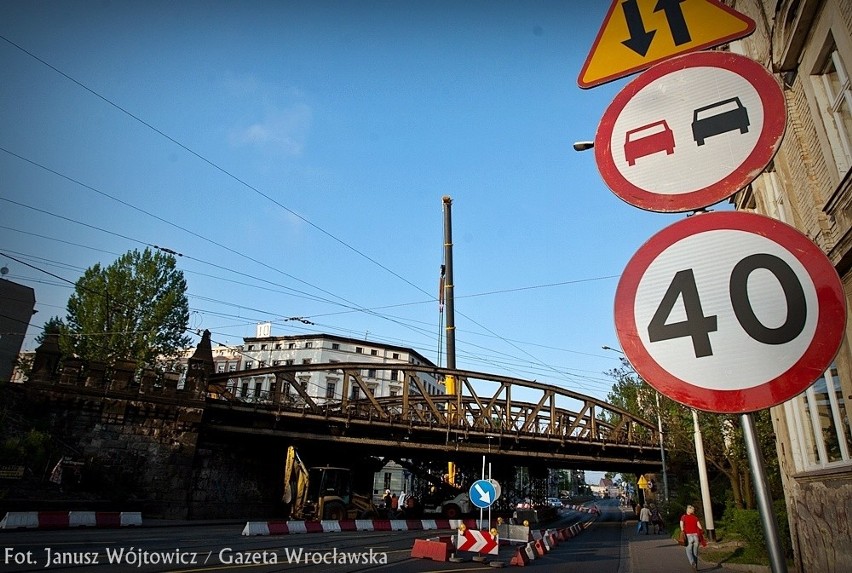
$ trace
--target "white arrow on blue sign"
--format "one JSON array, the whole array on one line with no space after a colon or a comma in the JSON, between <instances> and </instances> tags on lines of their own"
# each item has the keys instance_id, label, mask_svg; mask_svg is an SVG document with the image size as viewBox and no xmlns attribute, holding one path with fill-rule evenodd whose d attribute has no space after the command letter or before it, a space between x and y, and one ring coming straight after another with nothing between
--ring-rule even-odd
<instances>
[{"instance_id":1,"label":"white arrow on blue sign","mask_svg":"<svg viewBox=\"0 0 852 573\"><path fill-rule=\"evenodd\" d=\"M494 485L489 480L477 480L471 487L469 491L469 495L471 502L475 506L479 508L488 508L493 504L497 497Z\"/></svg>"}]
</instances>

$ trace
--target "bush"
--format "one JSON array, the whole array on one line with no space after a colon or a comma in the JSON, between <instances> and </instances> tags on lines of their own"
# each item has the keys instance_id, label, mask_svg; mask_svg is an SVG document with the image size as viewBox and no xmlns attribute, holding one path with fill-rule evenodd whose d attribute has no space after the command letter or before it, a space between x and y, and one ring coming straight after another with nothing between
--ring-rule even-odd
<instances>
[{"instance_id":1,"label":"bush","mask_svg":"<svg viewBox=\"0 0 852 573\"><path fill-rule=\"evenodd\" d=\"M727 531L734 534L747 544L747 552L762 556L768 555L767 543L760 512L754 509L739 509L730 505L725 510L723 518ZM779 537L783 553L787 556L791 556L791 545L789 527L787 516L786 506L783 500L776 500L773 506Z\"/></svg>"}]
</instances>

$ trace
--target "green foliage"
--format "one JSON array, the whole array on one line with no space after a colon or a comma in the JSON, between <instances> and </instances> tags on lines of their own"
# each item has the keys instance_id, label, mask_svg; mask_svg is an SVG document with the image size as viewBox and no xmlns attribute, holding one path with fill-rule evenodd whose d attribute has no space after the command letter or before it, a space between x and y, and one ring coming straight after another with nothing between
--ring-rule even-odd
<instances>
[{"instance_id":1,"label":"green foliage","mask_svg":"<svg viewBox=\"0 0 852 573\"><path fill-rule=\"evenodd\" d=\"M729 504L723 515L722 521L726 530L746 543L746 553L762 559L768 557L767 543L760 512L755 509L743 509L737 508ZM792 555L790 535L786 506L783 500L776 500L773 505L774 516L784 555Z\"/></svg>"},{"instance_id":2,"label":"green foliage","mask_svg":"<svg viewBox=\"0 0 852 573\"><path fill-rule=\"evenodd\" d=\"M29 429L26 433L16 436L6 437L0 444L0 465L25 465L35 474L39 473L48 465L51 446L51 437L48 433L35 429Z\"/></svg>"},{"instance_id":3,"label":"green foliage","mask_svg":"<svg viewBox=\"0 0 852 573\"><path fill-rule=\"evenodd\" d=\"M177 270L175 256L147 249L141 253L135 250L125 254L108 267L103 268L98 264L90 267L78 281L67 305L67 323L61 326L61 345L83 359L110 363L118 359L131 359L139 366L158 366L158 358L174 358L179 351L189 345L191 339L185 332L189 317L185 280L181 271Z\"/></svg>"}]
</instances>

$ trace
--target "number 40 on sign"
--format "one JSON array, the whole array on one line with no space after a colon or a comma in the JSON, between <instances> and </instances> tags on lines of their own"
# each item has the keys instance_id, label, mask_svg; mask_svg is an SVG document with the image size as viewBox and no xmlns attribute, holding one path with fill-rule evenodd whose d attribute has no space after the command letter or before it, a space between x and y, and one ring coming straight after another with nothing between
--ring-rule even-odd
<instances>
[{"instance_id":1,"label":"number 40 on sign","mask_svg":"<svg viewBox=\"0 0 852 573\"><path fill-rule=\"evenodd\" d=\"M777 405L801 393L827 369L840 347L846 320L846 308L842 285L833 265L815 244L792 227L772 219L742 212L721 212L696 215L662 230L641 247L629 262L617 287L615 302L616 331L624 352L640 376L664 395L697 409L725 413L751 412Z\"/></svg>"}]
</instances>

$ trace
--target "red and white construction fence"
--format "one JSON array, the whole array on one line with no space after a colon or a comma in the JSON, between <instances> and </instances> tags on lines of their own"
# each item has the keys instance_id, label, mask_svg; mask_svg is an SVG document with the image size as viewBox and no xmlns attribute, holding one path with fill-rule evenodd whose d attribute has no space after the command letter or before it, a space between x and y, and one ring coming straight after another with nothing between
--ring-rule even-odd
<instances>
[{"instance_id":1,"label":"red and white construction fence","mask_svg":"<svg viewBox=\"0 0 852 573\"><path fill-rule=\"evenodd\" d=\"M106 512L84 511L43 511L39 512L7 512L0 523L0 529L36 528L41 529L59 529L73 527L108 527L141 526L142 522L141 512Z\"/></svg>"},{"instance_id":2,"label":"red and white construction fence","mask_svg":"<svg viewBox=\"0 0 852 573\"><path fill-rule=\"evenodd\" d=\"M452 530L457 529L462 523L468 528L476 529L480 527L487 527L487 521L478 522L474 519L457 520L445 519L391 519L376 519L374 520L333 520L311 521L251 521L247 522L242 532L242 536L265 535L274 535L308 533L323 533L347 531L399 531Z\"/></svg>"}]
</instances>

